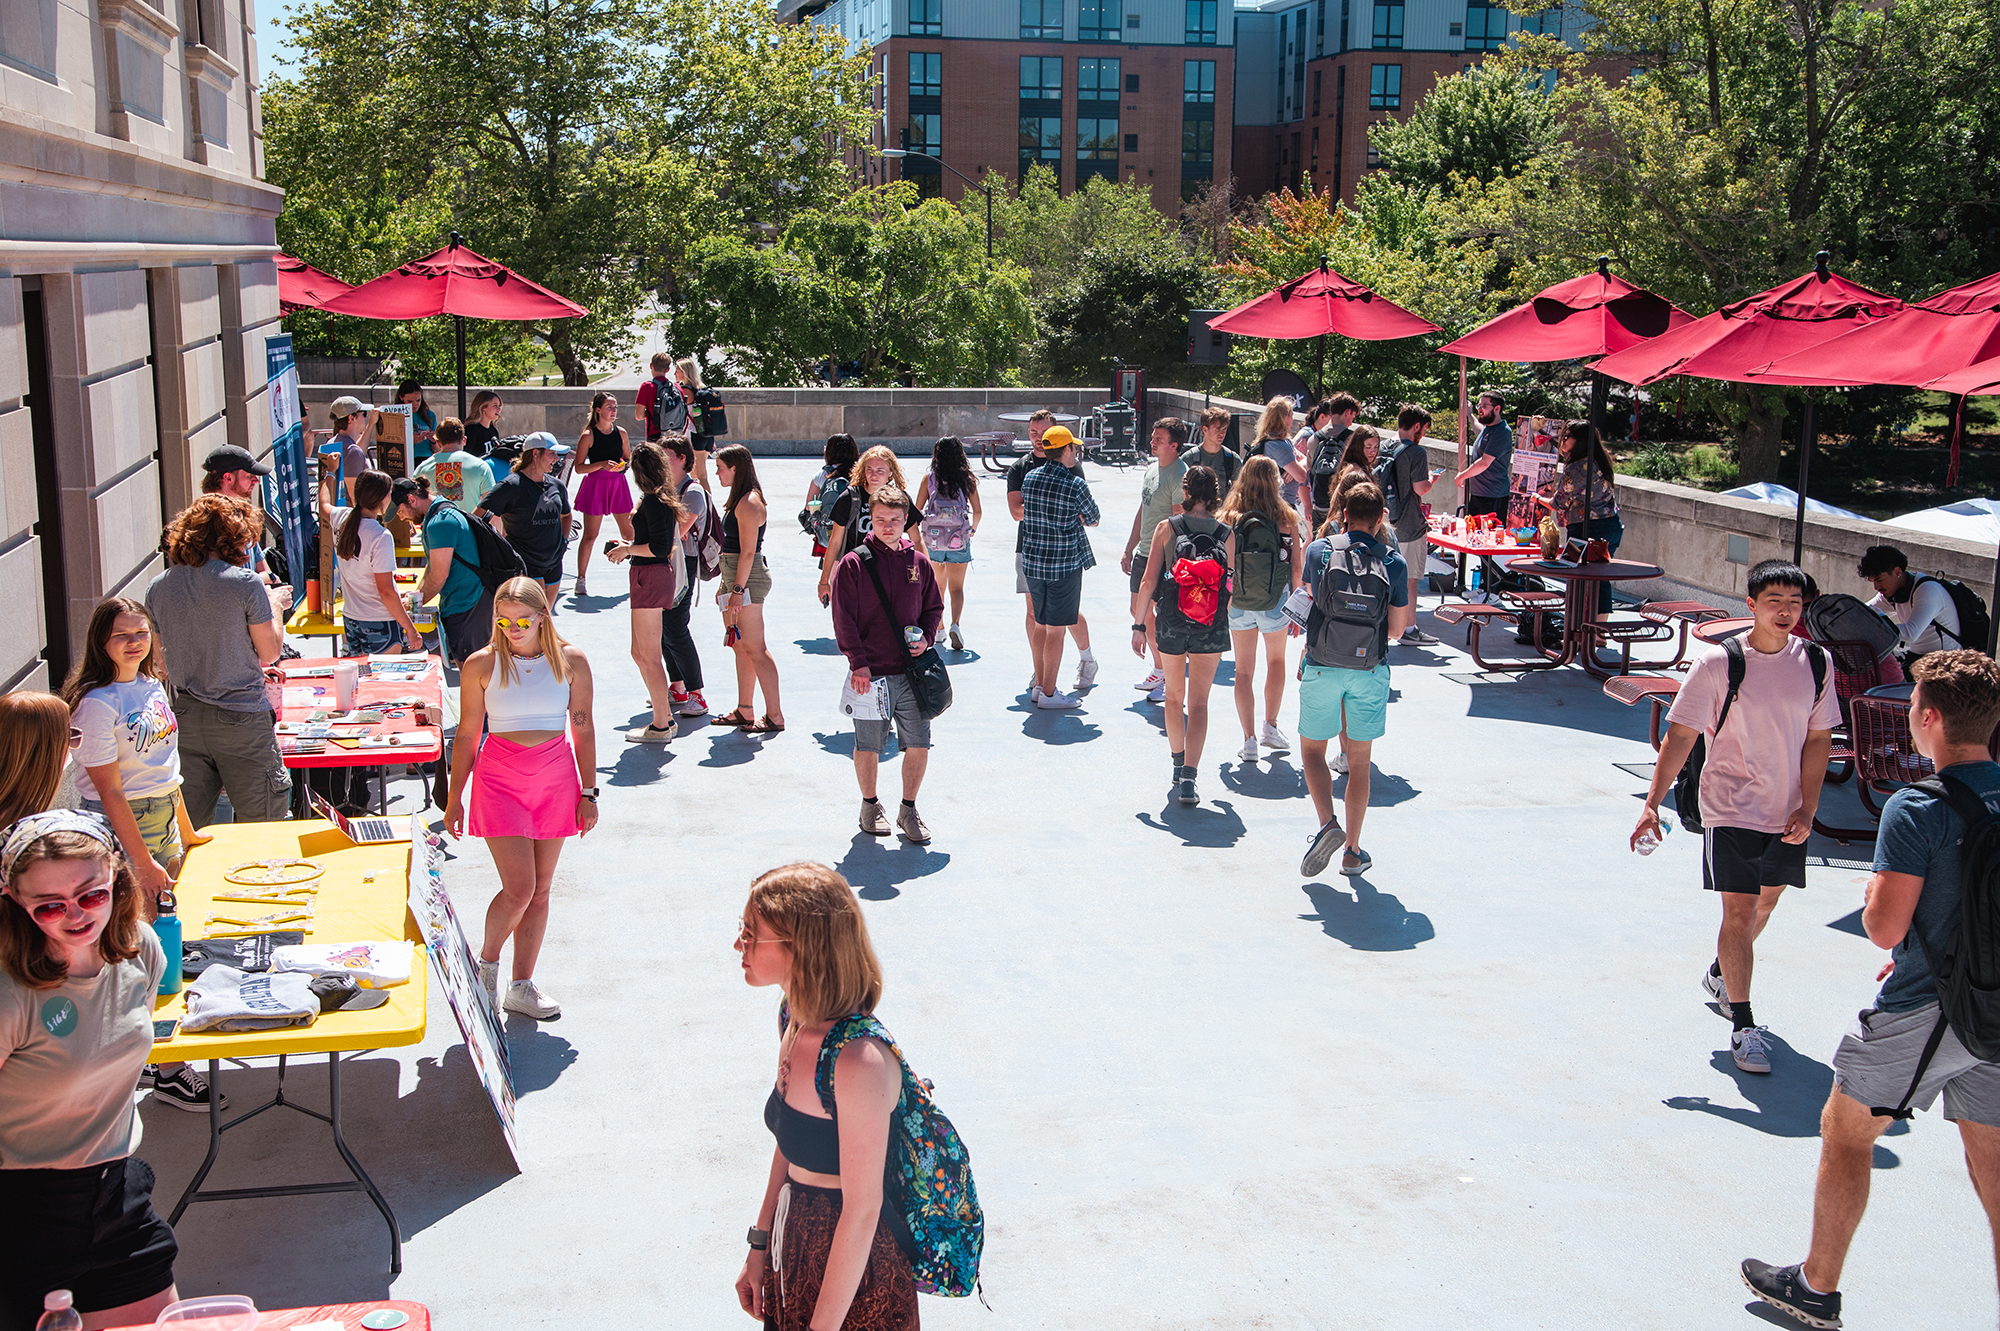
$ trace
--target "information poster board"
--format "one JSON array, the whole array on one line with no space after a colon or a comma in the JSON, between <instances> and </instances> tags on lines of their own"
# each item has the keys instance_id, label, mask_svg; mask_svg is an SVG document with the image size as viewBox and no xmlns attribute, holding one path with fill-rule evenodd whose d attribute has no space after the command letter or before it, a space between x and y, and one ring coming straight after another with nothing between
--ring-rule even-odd
<instances>
[{"instance_id":1,"label":"information poster board","mask_svg":"<svg viewBox=\"0 0 2000 1331\"><path fill-rule=\"evenodd\" d=\"M1509 528L1536 527L1546 510L1535 502L1535 493L1554 484L1561 470L1555 452L1527 450L1517 447L1512 454L1510 494L1508 509L1508 524Z\"/></svg>"},{"instance_id":2,"label":"information poster board","mask_svg":"<svg viewBox=\"0 0 2000 1331\"><path fill-rule=\"evenodd\" d=\"M456 1020L475 1071L488 1096L517 1169L521 1167L516 1128L516 1102L512 1085L511 1068L502 1020L478 979L478 957L471 947L443 881L444 841L413 814L411 820L410 908L424 935L433 975Z\"/></svg>"},{"instance_id":3,"label":"information poster board","mask_svg":"<svg viewBox=\"0 0 2000 1331\"><path fill-rule=\"evenodd\" d=\"M414 446L413 407L405 402L375 408L374 439L375 468L395 479L414 476Z\"/></svg>"},{"instance_id":4,"label":"information poster board","mask_svg":"<svg viewBox=\"0 0 2000 1331\"><path fill-rule=\"evenodd\" d=\"M264 508L279 523L286 570L298 603L303 603L314 570L307 567L306 552L317 534L317 523L305 449L305 429L291 334L266 337L268 398L271 428L273 472L264 479Z\"/></svg>"}]
</instances>

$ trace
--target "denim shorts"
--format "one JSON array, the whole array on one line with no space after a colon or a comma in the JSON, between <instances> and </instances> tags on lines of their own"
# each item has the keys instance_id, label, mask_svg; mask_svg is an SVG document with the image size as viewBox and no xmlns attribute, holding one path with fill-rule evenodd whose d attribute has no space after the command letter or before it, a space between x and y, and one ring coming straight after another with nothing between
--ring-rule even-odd
<instances>
[{"instance_id":1,"label":"denim shorts","mask_svg":"<svg viewBox=\"0 0 2000 1331\"><path fill-rule=\"evenodd\" d=\"M1228 627L1233 632L1254 630L1260 633L1279 633L1285 631L1287 623L1279 606L1266 611L1242 610L1232 603L1228 611Z\"/></svg>"},{"instance_id":2,"label":"denim shorts","mask_svg":"<svg viewBox=\"0 0 2000 1331\"><path fill-rule=\"evenodd\" d=\"M1378 739L1386 732L1386 713L1390 689L1390 667L1382 663L1367 671L1305 663L1301 672L1299 733L1302 738L1330 742L1344 732L1351 741L1366 742Z\"/></svg>"},{"instance_id":3,"label":"denim shorts","mask_svg":"<svg viewBox=\"0 0 2000 1331\"><path fill-rule=\"evenodd\" d=\"M944 564L968 564L972 562L972 556L969 547L963 549L939 551L935 550L928 551L928 557L933 563Z\"/></svg>"},{"instance_id":4,"label":"denim shorts","mask_svg":"<svg viewBox=\"0 0 2000 1331\"><path fill-rule=\"evenodd\" d=\"M349 618L344 620L345 644L349 655L364 655L374 653L384 653L403 642L401 625L396 621L372 621Z\"/></svg>"}]
</instances>

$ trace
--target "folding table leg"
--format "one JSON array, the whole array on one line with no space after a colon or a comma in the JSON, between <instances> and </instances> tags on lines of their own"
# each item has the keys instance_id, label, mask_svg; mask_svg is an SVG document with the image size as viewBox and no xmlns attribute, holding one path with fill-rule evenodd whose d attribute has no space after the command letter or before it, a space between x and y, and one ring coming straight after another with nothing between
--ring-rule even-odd
<instances>
[{"instance_id":1,"label":"folding table leg","mask_svg":"<svg viewBox=\"0 0 2000 1331\"><path fill-rule=\"evenodd\" d=\"M329 1053L329 1073L330 1124L335 1145L355 1177L362 1185L388 1224L392 1247L392 1275L401 1273L400 1230L396 1217L383 1196L345 1142L342 1122L341 1057L338 1053Z\"/></svg>"}]
</instances>

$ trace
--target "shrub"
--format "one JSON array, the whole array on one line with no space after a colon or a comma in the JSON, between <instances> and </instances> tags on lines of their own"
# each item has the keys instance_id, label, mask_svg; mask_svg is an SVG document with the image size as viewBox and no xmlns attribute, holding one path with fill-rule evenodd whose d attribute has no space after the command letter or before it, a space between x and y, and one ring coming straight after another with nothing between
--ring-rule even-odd
<instances>
[{"instance_id":1,"label":"shrub","mask_svg":"<svg viewBox=\"0 0 2000 1331\"><path fill-rule=\"evenodd\" d=\"M1733 485L1737 482L1739 474L1738 464L1720 446L1704 444L1694 446L1689 452L1686 466L1689 473L1701 480L1726 485Z\"/></svg>"},{"instance_id":2,"label":"shrub","mask_svg":"<svg viewBox=\"0 0 2000 1331\"><path fill-rule=\"evenodd\" d=\"M1627 474L1662 482L1677 482L1684 479L1686 473L1680 458L1664 444L1656 441L1644 444L1621 468Z\"/></svg>"}]
</instances>

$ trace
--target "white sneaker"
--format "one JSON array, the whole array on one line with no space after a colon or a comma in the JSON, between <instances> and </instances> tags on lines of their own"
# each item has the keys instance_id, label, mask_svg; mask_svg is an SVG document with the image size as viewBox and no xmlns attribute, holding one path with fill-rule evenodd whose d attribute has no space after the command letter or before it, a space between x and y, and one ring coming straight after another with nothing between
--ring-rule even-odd
<instances>
[{"instance_id":1,"label":"white sneaker","mask_svg":"<svg viewBox=\"0 0 2000 1331\"><path fill-rule=\"evenodd\" d=\"M481 959L479 963L479 980L496 1012L500 1009L500 1000L498 992L498 962L488 962Z\"/></svg>"},{"instance_id":2,"label":"white sneaker","mask_svg":"<svg viewBox=\"0 0 2000 1331\"><path fill-rule=\"evenodd\" d=\"M1772 1071L1769 1059L1770 1037L1768 1029L1760 1026L1734 1031L1731 1038L1732 1055L1737 1068L1745 1073L1768 1074Z\"/></svg>"},{"instance_id":3,"label":"white sneaker","mask_svg":"<svg viewBox=\"0 0 2000 1331\"><path fill-rule=\"evenodd\" d=\"M953 651L964 651L964 642L959 624L953 623L949 628L948 642Z\"/></svg>"},{"instance_id":4,"label":"white sneaker","mask_svg":"<svg viewBox=\"0 0 2000 1331\"><path fill-rule=\"evenodd\" d=\"M1349 759L1345 750L1336 752L1331 764L1333 772L1341 774L1347 774L1350 768Z\"/></svg>"},{"instance_id":5,"label":"white sneaker","mask_svg":"<svg viewBox=\"0 0 2000 1331\"><path fill-rule=\"evenodd\" d=\"M1703 988L1711 1000L1720 1006L1725 1016L1731 1015L1731 1001L1728 995L1723 977L1715 973L1712 967L1704 970L1702 981Z\"/></svg>"},{"instance_id":6,"label":"white sneaker","mask_svg":"<svg viewBox=\"0 0 2000 1331\"><path fill-rule=\"evenodd\" d=\"M1147 677L1134 685L1135 689L1145 692L1157 691L1164 686L1165 678L1163 670L1155 668Z\"/></svg>"},{"instance_id":7,"label":"white sneaker","mask_svg":"<svg viewBox=\"0 0 2000 1331\"><path fill-rule=\"evenodd\" d=\"M1040 709L1060 710L1080 708L1081 703L1077 698L1060 692L1045 694L1037 690L1034 697L1035 705Z\"/></svg>"},{"instance_id":8,"label":"white sneaker","mask_svg":"<svg viewBox=\"0 0 2000 1331\"><path fill-rule=\"evenodd\" d=\"M1279 753L1289 752L1293 748L1290 740L1274 723L1266 723L1262 728L1260 740L1263 745Z\"/></svg>"},{"instance_id":9,"label":"white sneaker","mask_svg":"<svg viewBox=\"0 0 2000 1331\"><path fill-rule=\"evenodd\" d=\"M1259 756L1258 740L1254 737L1245 737L1239 756L1240 761L1247 763L1256 761Z\"/></svg>"},{"instance_id":10,"label":"white sneaker","mask_svg":"<svg viewBox=\"0 0 2000 1331\"><path fill-rule=\"evenodd\" d=\"M1074 689L1080 691L1092 687L1099 672L1099 662L1094 658L1080 658Z\"/></svg>"},{"instance_id":11,"label":"white sneaker","mask_svg":"<svg viewBox=\"0 0 2000 1331\"><path fill-rule=\"evenodd\" d=\"M670 717L668 724L663 728L656 727L650 723L642 727L632 729L625 732L625 741L636 743L667 744L677 737L678 732L677 723Z\"/></svg>"},{"instance_id":12,"label":"white sneaker","mask_svg":"<svg viewBox=\"0 0 2000 1331\"><path fill-rule=\"evenodd\" d=\"M511 982L508 987L504 1003L505 1009L541 1020L555 1018L561 1015L560 1005L550 996L540 990L532 979Z\"/></svg>"}]
</instances>

